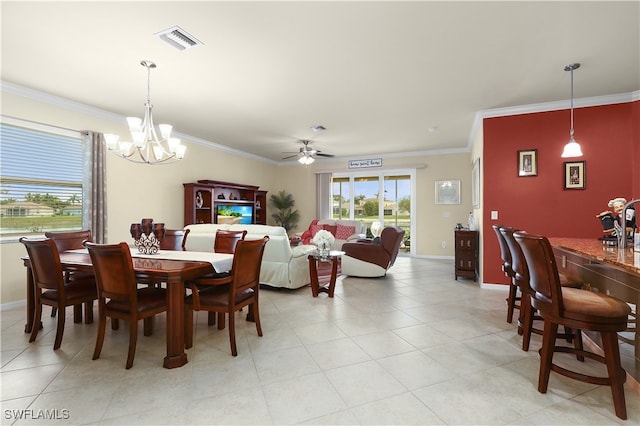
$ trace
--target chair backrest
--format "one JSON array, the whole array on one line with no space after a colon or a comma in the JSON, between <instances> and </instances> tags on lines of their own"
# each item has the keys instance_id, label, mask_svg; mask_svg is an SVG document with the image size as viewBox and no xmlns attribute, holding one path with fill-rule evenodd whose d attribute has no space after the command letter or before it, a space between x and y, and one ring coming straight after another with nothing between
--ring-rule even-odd
<instances>
[{"instance_id":1,"label":"chair backrest","mask_svg":"<svg viewBox=\"0 0 640 426\"><path fill-rule=\"evenodd\" d=\"M102 300L106 298L127 302L134 306L137 302L137 288L134 269L129 246L124 242L117 244L100 244L86 243L85 245L89 252L95 273L98 292L98 297Z\"/></svg>"},{"instance_id":2,"label":"chair backrest","mask_svg":"<svg viewBox=\"0 0 640 426\"><path fill-rule=\"evenodd\" d=\"M49 239L31 239L23 237L18 240L25 245L30 260L33 279L35 284L38 288L56 290L60 296L64 296L64 278L58 250L53 240Z\"/></svg>"},{"instance_id":3,"label":"chair backrest","mask_svg":"<svg viewBox=\"0 0 640 426\"><path fill-rule=\"evenodd\" d=\"M237 231L221 230L217 230L216 233L214 245L214 251L217 253L225 253L232 254L236 252L236 247L239 241L244 240L248 230Z\"/></svg>"},{"instance_id":4,"label":"chair backrest","mask_svg":"<svg viewBox=\"0 0 640 426\"><path fill-rule=\"evenodd\" d=\"M80 249L84 248L83 244L85 241L92 242L92 235L90 230L77 231L45 232L45 237L52 239L55 243L59 252L63 252L69 250Z\"/></svg>"},{"instance_id":5,"label":"chair backrest","mask_svg":"<svg viewBox=\"0 0 640 426\"><path fill-rule=\"evenodd\" d=\"M270 237L266 236L258 240L240 240L237 244L232 267L232 291L230 291L231 301L235 300L235 295L251 288L257 291L260 283L259 281L262 259L265 246Z\"/></svg>"},{"instance_id":6,"label":"chair backrest","mask_svg":"<svg viewBox=\"0 0 640 426\"><path fill-rule=\"evenodd\" d=\"M512 277L513 283L517 285L524 291L529 291L529 273L527 263L521 248L515 239L514 236L515 229L510 227L501 227L499 230L507 245L510 252L511 260Z\"/></svg>"},{"instance_id":7,"label":"chair backrest","mask_svg":"<svg viewBox=\"0 0 640 426\"><path fill-rule=\"evenodd\" d=\"M559 275L552 248L547 238L543 236L530 234L523 232L515 232L514 237L521 248L528 266L530 287L534 293L533 296L536 301L550 305L552 313L559 316L563 313L563 305L561 287Z\"/></svg>"},{"instance_id":8,"label":"chair backrest","mask_svg":"<svg viewBox=\"0 0 640 426\"><path fill-rule=\"evenodd\" d=\"M512 261L511 253L509 247L505 238L500 231L500 228L508 228L501 225L492 225L494 231L497 237L499 244L501 252L501 258L503 262L502 269L507 277L512 278L514 273L511 265Z\"/></svg>"},{"instance_id":9,"label":"chair backrest","mask_svg":"<svg viewBox=\"0 0 640 426\"><path fill-rule=\"evenodd\" d=\"M160 249L167 250L184 251L186 243L187 237L190 231L189 229L183 230L174 230L166 229L164 236L160 243Z\"/></svg>"},{"instance_id":10,"label":"chair backrest","mask_svg":"<svg viewBox=\"0 0 640 426\"><path fill-rule=\"evenodd\" d=\"M388 267L391 267L394 263L397 257L399 250L405 231L401 228L394 226L390 227L385 227L382 231L380 238L380 244L383 248L389 255L389 263Z\"/></svg>"}]
</instances>

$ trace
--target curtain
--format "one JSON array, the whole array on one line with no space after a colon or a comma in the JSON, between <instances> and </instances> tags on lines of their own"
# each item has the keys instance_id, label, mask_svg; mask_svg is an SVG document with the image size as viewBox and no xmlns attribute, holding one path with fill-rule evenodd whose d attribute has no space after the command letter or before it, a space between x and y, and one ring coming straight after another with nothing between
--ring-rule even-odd
<instances>
[{"instance_id":1,"label":"curtain","mask_svg":"<svg viewBox=\"0 0 640 426\"><path fill-rule=\"evenodd\" d=\"M332 217L331 206L331 173L318 173L316 176L316 192L317 196L316 205L316 219L329 219Z\"/></svg>"},{"instance_id":2,"label":"curtain","mask_svg":"<svg viewBox=\"0 0 640 426\"><path fill-rule=\"evenodd\" d=\"M82 139L84 147L84 159L83 202L82 221L83 219L83 228L91 230L94 242L99 243L105 243L107 239L106 178L106 152L104 138L102 133L90 131L82 131Z\"/></svg>"}]
</instances>

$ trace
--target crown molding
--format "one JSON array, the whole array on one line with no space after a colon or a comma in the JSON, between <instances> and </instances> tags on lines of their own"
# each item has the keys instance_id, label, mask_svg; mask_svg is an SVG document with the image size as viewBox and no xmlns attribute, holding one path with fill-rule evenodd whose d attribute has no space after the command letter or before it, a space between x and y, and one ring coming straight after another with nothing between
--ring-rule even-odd
<instances>
[{"instance_id":1,"label":"crown molding","mask_svg":"<svg viewBox=\"0 0 640 426\"><path fill-rule=\"evenodd\" d=\"M569 100L551 102L510 107L483 110L476 112L470 133L467 148L447 149L442 149L397 153L378 155L383 158L395 158L419 156L428 156L471 152L476 134L480 130L482 122L485 118L489 118L532 113L560 110L569 108ZM104 119L120 123L126 122L126 117L104 110L14 83L0 80L0 88L2 92L19 96L32 100ZM193 143L254 160L282 166L298 164L297 160L284 162L272 160L182 133L175 132L176 136ZM574 108L587 107L632 102L640 100L640 90L634 92L586 98L574 99ZM343 161L350 158L335 158L333 161Z\"/></svg>"},{"instance_id":2,"label":"crown molding","mask_svg":"<svg viewBox=\"0 0 640 426\"><path fill-rule=\"evenodd\" d=\"M0 87L2 92L18 96L42 103L96 117L116 122L120 124L126 123L126 117L104 110L34 89L23 86L18 84L0 80ZM175 136L187 141L193 143L217 150L252 159L257 161L266 162L272 164L278 164L275 161L228 147L203 139L178 132L174 132Z\"/></svg>"},{"instance_id":3,"label":"crown molding","mask_svg":"<svg viewBox=\"0 0 640 426\"><path fill-rule=\"evenodd\" d=\"M481 127L482 121L486 118L502 117L516 115L562 110L570 108L570 100L564 100L551 102L491 109L483 110L476 112L468 142L468 149L471 150L476 136ZM580 108L615 104L633 102L640 99L640 91L633 92L584 98L574 99L574 108Z\"/></svg>"}]
</instances>

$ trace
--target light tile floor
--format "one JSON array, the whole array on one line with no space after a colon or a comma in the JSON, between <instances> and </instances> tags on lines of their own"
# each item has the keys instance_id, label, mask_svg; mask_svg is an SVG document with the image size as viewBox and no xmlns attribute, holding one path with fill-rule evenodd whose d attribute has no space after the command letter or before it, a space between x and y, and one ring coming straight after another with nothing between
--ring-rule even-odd
<instances>
[{"instance_id":1,"label":"light tile floor","mask_svg":"<svg viewBox=\"0 0 640 426\"><path fill-rule=\"evenodd\" d=\"M521 351L515 324L506 324L505 289L481 289L478 284L467 280L454 281L452 261L400 257L386 277L377 279L340 278L332 300L324 294L312 299L309 287L293 291L261 290L261 308L264 337L257 337L253 323L237 320L238 358L231 357L227 332L206 325L206 313L198 313L194 347L188 351L189 364L169 371L161 367L165 348L164 316L158 317L153 337L139 336L135 362L131 371L124 368L128 342L126 326L115 332L109 328L100 360L91 361L97 325L73 324L70 308L61 350L52 351L56 320L44 315L44 328L35 343L29 344L24 330L24 308L2 311L1 374L2 424L80 424L84 425L185 424L536 424L541 425L640 424L640 397L625 384L629 420L624 422L615 417L609 387L583 384L552 373L548 394L537 393L539 336L534 335L530 352ZM18 413L26 413L34 417L56 413L59 420L32 419L15 420ZM588 359L584 368L602 371L600 365Z\"/></svg>"}]
</instances>

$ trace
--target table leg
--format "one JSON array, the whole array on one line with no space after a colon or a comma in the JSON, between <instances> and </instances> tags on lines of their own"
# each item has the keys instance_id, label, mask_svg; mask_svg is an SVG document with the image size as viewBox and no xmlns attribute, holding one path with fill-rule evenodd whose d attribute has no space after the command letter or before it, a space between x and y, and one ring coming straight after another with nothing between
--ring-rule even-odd
<instances>
[{"instance_id":1,"label":"table leg","mask_svg":"<svg viewBox=\"0 0 640 426\"><path fill-rule=\"evenodd\" d=\"M309 256L310 279L311 288L313 297L318 297L319 291L319 285L317 269L317 264L316 260L313 256Z\"/></svg>"},{"instance_id":2,"label":"table leg","mask_svg":"<svg viewBox=\"0 0 640 426\"><path fill-rule=\"evenodd\" d=\"M328 291L328 296L332 298L333 298L337 277L337 273L339 258L335 256L332 260L332 269L330 281Z\"/></svg>"},{"instance_id":3,"label":"table leg","mask_svg":"<svg viewBox=\"0 0 640 426\"><path fill-rule=\"evenodd\" d=\"M164 360L164 367L169 369L183 366L188 362L187 355L184 351L184 301L185 291L184 282L180 279L170 278L167 283L166 342L167 340L167 354Z\"/></svg>"}]
</instances>

